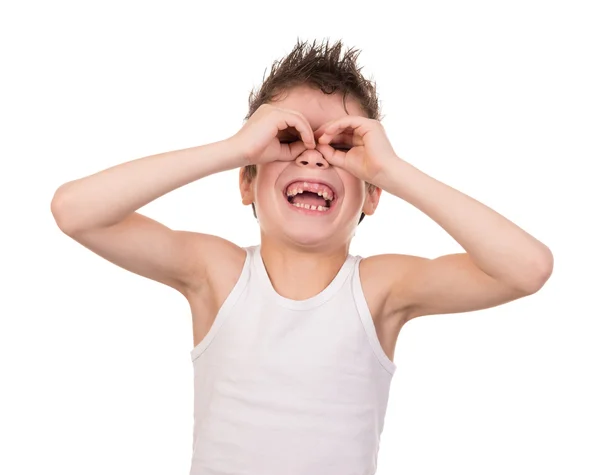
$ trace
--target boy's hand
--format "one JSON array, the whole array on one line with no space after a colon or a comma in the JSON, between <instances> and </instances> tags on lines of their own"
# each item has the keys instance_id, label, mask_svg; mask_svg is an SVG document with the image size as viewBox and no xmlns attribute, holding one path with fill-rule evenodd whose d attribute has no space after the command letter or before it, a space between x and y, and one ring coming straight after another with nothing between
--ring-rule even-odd
<instances>
[{"instance_id":1,"label":"boy's hand","mask_svg":"<svg viewBox=\"0 0 600 475\"><path fill-rule=\"evenodd\" d=\"M316 145L312 129L307 119L299 112L292 110L279 108L269 104L263 104L257 109L238 132L230 138L231 143L235 144L243 158L246 165L251 165L267 163L274 161L293 161L303 152L308 149L314 149Z\"/></svg>"},{"instance_id":2,"label":"boy's hand","mask_svg":"<svg viewBox=\"0 0 600 475\"><path fill-rule=\"evenodd\" d=\"M389 164L398 159L381 123L376 120L358 116L345 116L345 117L323 124L314 134L318 141L316 148L330 164L344 169L361 180L378 186L379 179L385 172Z\"/></svg>"}]
</instances>

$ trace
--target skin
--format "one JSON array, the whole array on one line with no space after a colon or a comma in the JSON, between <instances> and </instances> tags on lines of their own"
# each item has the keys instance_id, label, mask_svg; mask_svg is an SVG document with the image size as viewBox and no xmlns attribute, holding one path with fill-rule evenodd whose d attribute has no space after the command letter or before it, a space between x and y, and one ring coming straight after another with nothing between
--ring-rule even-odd
<instances>
[{"instance_id":1,"label":"skin","mask_svg":"<svg viewBox=\"0 0 600 475\"><path fill-rule=\"evenodd\" d=\"M261 255L274 289L283 297L302 301L322 292L333 279L346 259L361 211L370 216L376 211L382 190L413 205L446 230L466 252L431 259L403 254L374 255L361 260L359 269L362 288L384 353L392 360L398 335L405 322L424 315L468 312L497 306L539 291L553 272L553 255L546 246L500 214L467 195L431 177L396 155L380 122L368 119L354 98L347 96L345 112L341 94L328 95L304 86L285 92L271 105L256 112L235 136L219 142L150 156L127 162L62 185L54 194L51 210L60 230L84 246L118 266L176 289L188 300L192 314L194 347L199 344L208 332L219 310L240 276L247 252L221 237L195 232L175 231L137 212L139 208L175 189L214 173L240 168L240 191L243 204L256 206L261 235ZM327 180L338 192L335 207L325 215L309 216L290 206L282 193L285 184L300 177ZM254 147L258 175L251 181L244 180L241 170ZM367 194L366 182L376 185L376 190ZM286 110L272 115L271 106ZM279 141L293 141L288 147ZM267 152L260 152L268 141Z\"/></svg>"},{"instance_id":2,"label":"skin","mask_svg":"<svg viewBox=\"0 0 600 475\"><path fill-rule=\"evenodd\" d=\"M288 92L275 103L278 107L299 111L312 128L317 144L315 148L309 147L293 162L274 162L258 165L256 179L249 183L241 179L240 187L244 204L255 202L261 228L262 256L275 289L283 296L299 300L314 296L324 289L337 273L347 254L360 212L370 215L376 211L382 189L416 207L442 226L467 252L448 255L434 259L398 254L373 256L363 259L360 264L361 283L384 353L392 360L398 335L404 324L414 318L426 315L475 311L503 304L536 293L552 274L553 256L548 247L498 213L463 193L425 174L396 155L380 123L368 118L357 102L350 99L345 113L340 94L327 95L309 87L299 87ZM289 212L278 195L279 190L296 174L323 177L341 189L336 215L327 218L307 217ZM365 193L366 181L377 186L375 193ZM320 219L318 227L309 225L310 219ZM335 143L347 145L347 149L338 149Z\"/></svg>"},{"instance_id":3,"label":"skin","mask_svg":"<svg viewBox=\"0 0 600 475\"><path fill-rule=\"evenodd\" d=\"M255 179L246 181L240 168L240 191L243 205L255 204L261 234L261 256L274 289L282 296L294 300L304 300L319 294L335 277L347 257L351 240L362 211L368 216L375 212L381 193L380 187L368 194L365 182L342 168L331 166L318 150L306 150L293 161L276 161L258 165ZM224 255L219 259L220 267L215 266L210 281L210 296L203 292L193 293L188 296L193 315L194 345L198 344L208 332L217 313L238 279L245 259L245 251L234 245L223 247ZM346 98L346 113L341 94L328 95L305 87L299 87L286 92L273 103L279 107L298 111L305 117L313 131L333 120L350 115L367 116L354 98ZM385 308L385 293L381 290L378 265L372 265L368 257L359 265L363 290L373 318L380 343L389 360L393 360L395 346L399 332L406 319L402 317L402 312L391 312ZM307 217L289 210L281 192L285 184L300 177L326 180L336 188L336 213L329 217ZM298 138L299 133L294 130L281 134L283 140Z\"/></svg>"},{"instance_id":4,"label":"skin","mask_svg":"<svg viewBox=\"0 0 600 475\"><path fill-rule=\"evenodd\" d=\"M374 214L382 190L367 195L365 183L342 168L332 167L318 150L306 150L293 161L278 161L257 165L257 177L249 183L244 181L240 172L240 189L243 203L248 205L254 202L261 231L261 249L264 262L278 291L285 297L302 300L319 293L334 277L346 258L348 253L351 239L362 210L367 215ZM328 216L309 216L291 211L280 193L285 184L300 177L320 179L332 184L337 192L335 213ZM299 88L291 91L275 104L280 107L297 110L305 116L313 130L327 122L347 115L339 95L327 95L305 88ZM349 112L364 115L357 102L352 99L346 103Z\"/></svg>"},{"instance_id":5,"label":"skin","mask_svg":"<svg viewBox=\"0 0 600 475\"><path fill-rule=\"evenodd\" d=\"M342 168L331 166L318 150L307 150L292 161L279 161L257 165L257 177L249 183L245 181L240 170L240 188L243 204L250 205L254 201L261 230L261 254L274 289L282 296L295 300L305 300L320 293L332 281L344 262L361 212L371 216L375 211L381 194L380 188L371 193L366 192L366 183ZM280 191L288 182L297 177L311 177L323 179L335 186L338 200L336 214L331 217L309 217L289 211ZM279 107L299 111L308 121L313 131L330 121L346 116L341 94L328 95L303 86L289 91L275 103ZM384 351L392 360L396 340L402 324L402 318L386 319L382 313L383 308L382 293L377 288L376 267L361 264L361 274L368 273L363 278L365 296L369 304ZM367 117L356 100L346 98L346 108L350 114ZM238 274L241 269L239 261L231 273ZM222 289L220 302L228 290ZM320 222L319 226L311 225L316 221Z\"/></svg>"}]
</instances>

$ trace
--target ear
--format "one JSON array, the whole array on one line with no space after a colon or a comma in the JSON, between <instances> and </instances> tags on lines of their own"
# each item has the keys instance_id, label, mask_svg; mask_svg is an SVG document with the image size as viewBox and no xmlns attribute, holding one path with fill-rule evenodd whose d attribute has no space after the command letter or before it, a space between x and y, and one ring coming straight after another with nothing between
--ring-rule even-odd
<instances>
[{"instance_id":1,"label":"ear","mask_svg":"<svg viewBox=\"0 0 600 475\"><path fill-rule=\"evenodd\" d=\"M362 210L365 215L373 215L378 205L382 190L382 189L377 187L370 191L368 187L363 206L363 210Z\"/></svg>"},{"instance_id":2,"label":"ear","mask_svg":"<svg viewBox=\"0 0 600 475\"><path fill-rule=\"evenodd\" d=\"M241 167L239 173L239 184L242 201L243 205L251 205L254 201L254 190L252 184L252 180L247 178L244 172L244 167Z\"/></svg>"}]
</instances>

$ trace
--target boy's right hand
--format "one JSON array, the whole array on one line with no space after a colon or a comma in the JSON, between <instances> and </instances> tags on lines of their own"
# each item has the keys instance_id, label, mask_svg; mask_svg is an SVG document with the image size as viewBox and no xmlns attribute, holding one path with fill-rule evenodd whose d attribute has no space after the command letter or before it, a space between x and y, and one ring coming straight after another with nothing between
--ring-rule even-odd
<instances>
[{"instance_id":1,"label":"boy's right hand","mask_svg":"<svg viewBox=\"0 0 600 475\"><path fill-rule=\"evenodd\" d=\"M293 161L303 152L308 149L315 149L316 145L312 129L307 119L300 113L293 110L279 108L270 104L263 104L255 111L240 130L229 139L236 145L242 155L246 165L253 165L267 163L275 161Z\"/></svg>"}]
</instances>

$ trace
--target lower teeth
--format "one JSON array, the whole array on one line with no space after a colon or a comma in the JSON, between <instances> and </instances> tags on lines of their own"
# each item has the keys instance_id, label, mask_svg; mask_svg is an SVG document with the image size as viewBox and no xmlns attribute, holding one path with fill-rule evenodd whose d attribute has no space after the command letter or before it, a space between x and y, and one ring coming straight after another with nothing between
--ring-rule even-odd
<instances>
[{"instance_id":1,"label":"lower teeth","mask_svg":"<svg viewBox=\"0 0 600 475\"><path fill-rule=\"evenodd\" d=\"M295 206L301 208L308 209L312 210L325 211L328 209L327 207L311 205L299 203L292 203L294 207Z\"/></svg>"}]
</instances>

